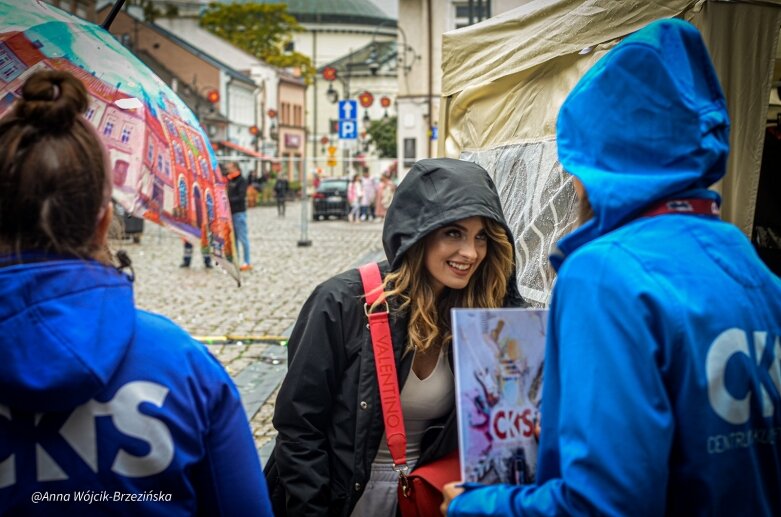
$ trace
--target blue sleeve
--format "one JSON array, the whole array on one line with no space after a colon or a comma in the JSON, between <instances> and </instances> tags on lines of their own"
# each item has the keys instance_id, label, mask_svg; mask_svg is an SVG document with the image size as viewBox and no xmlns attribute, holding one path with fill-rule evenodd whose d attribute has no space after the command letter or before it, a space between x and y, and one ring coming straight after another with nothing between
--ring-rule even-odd
<instances>
[{"instance_id":1,"label":"blue sleeve","mask_svg":"<svg viewBox=\"0 0 781 517\"><path fill-rule=\"evenodd\" d=\"M649 276L637 260L619 246L589 246L589 251L570 256L559 273L551 307L546 350L542 413L542 430L538 462L538 486L488 486L468 490L450 504L448 516L518 515L662 515L665 509L669 460L674 430L673 414L661 373L665 359L663 343L673 338L677 330L674 308L665 313L664 288L650 284Z\"/></svg>"},{"instance_id":2,"label":"blue sleeve","mask_svg":"<svg viewBox=\"0 0 781 517\"><path fill-rule=\"evenodd\" d=\"M214 390L212 398L209 402L209 427L206 433L205 452L205 464L200 467L201 474L200 479L205 486L196 487L198 498L198 513L205 515L244 515L273 516L265 479L262 472L259 458L248 421L241 403L239 394L233 382L219 364L220 371L215 373L216 378L211 380L220 388Z\"/></svg>"}]
</instances>

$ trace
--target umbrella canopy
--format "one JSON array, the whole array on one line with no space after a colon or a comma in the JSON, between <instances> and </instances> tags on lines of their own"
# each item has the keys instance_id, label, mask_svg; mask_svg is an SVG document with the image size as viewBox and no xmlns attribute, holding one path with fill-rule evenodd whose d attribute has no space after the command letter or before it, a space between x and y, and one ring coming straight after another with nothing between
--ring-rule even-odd
<instances>
[{"instance_id":1,"label":"umbrella canopy","mask_svg":"<svg viewBox=\"0 0 781 517\"><path fill-rule=\"evenodd\" d=\"M226 180L220 172L212 146L197 119L173 91L104 29L39 1L0 0L0 118L20 95L22 84L34 71L52 69L70 72L84 83L90 94L90 106L85 116L96 128L106 147L113 174L113 198L128 211L169 228L194 245L210 249L212 255L233 276L238 279L238 270L234 262L235 248L230 210L226 192Z\"/></svg>"}]
</instances>

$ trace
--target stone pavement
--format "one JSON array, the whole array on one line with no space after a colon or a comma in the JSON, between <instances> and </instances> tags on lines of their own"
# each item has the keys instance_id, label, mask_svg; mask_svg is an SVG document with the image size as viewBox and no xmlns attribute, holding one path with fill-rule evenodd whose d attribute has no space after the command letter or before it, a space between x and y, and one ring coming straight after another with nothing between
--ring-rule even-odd
<instances>
[{"instance_id":1,"label":"stone pavement","mask_svg":"<svg viewBox=\"0 0 781 517\"><path fill-rule=\"evenodd\" d=\"M211 352L222 362L238 386L261 456L265 462L275 433L271 421L277 389L286 369L286 348L280 344L289 333L301 307L316 285L337 273L365 262L384 258L381 241L382 224L373 222L354 224L336 220L316 222L308 221L308 237L312 246L298 247L301 236L301 203L288 203L286 217L277 217L276 207L257 207L247 210L253 271L241 274L241 287L219 267L205 270L198 249L194 253L191 269L181 268L183 243L174 233L147 222L140 245L124 241L113 246L125 249L132 260L135 274L135 296L138 307L165 315L206 343ZM226 342L217 338L224 336L235 338Z\"/></svg>"}]
</instances>

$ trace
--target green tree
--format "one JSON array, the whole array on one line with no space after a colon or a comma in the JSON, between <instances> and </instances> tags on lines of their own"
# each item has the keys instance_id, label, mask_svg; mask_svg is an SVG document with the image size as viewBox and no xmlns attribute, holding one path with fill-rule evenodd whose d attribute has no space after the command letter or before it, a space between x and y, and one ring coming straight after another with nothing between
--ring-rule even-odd
<instances>
[{"instance_id":1,"label":"green tree","mask_svg":"<svg viewBox=\"0 0 781 517\"><path fill-rule=\"evenodd\" d=\"M137 6L142 8L144 20L146 21L153 22L158 18L163 16L168 17L177 17L179 14L178 8L174 5L165 5L165 10L158 8L152 0L131 0L126 4L126 8L130 6Z\"/></svg>"},{"instance_id":2,"label":"green tree","mask_svg":"<svg viewBox=\"0 0 781 517\"><path fill-rule=\"evenodd\" d=\"M287 10L287 4L257 4L253 3L239 4L227 4L211 3L200 18L200 25L209 31L271 65L286 68L299 68L308 85L311 84L315 71L310 58L296 51L289 52L285 50L292 45L292 34L306 31Z\"/></svg>"},{"instance_id":3,"label":"green tree","mask_svg":"<svg viewBox=\"0 0 781 517\"><path fill-rule=\"evenodd\" d=\"M378 120L372 120L369 125L366 131L379 154L380 158L397 158L397 117L384 117Z\"/></svg>"}]
</instances>

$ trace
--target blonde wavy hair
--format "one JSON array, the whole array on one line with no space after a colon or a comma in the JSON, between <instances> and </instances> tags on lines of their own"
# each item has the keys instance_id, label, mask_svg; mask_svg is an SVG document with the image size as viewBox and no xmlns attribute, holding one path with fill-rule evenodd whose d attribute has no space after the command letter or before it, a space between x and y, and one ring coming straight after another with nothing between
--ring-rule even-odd
<instances>
[{"instance_id":1,"label":"blonde wavy hair","mask_svg":"<svg viewBox=\"0 0 781 517\"><path fill-rule=\"evenodd\" d=\"M386 276L381 287L384 293L372 306L372 310L387 300L397 299L401 303L396 307L400 311L409 310L410 316L408 327L408 350L425 352L438 343L444 347L452 340L450 313L451 308L490 308L501 307L507 292L508 281L513 269L513 247L504 228L494 220L482 218L489 241L486 256L465 288L460 290L446 289L440 299L436 299L430 283L430 275L424 266L425 250L425 238L419 240L405 254L400 267Z\"/></svg>"}]
</instances>

